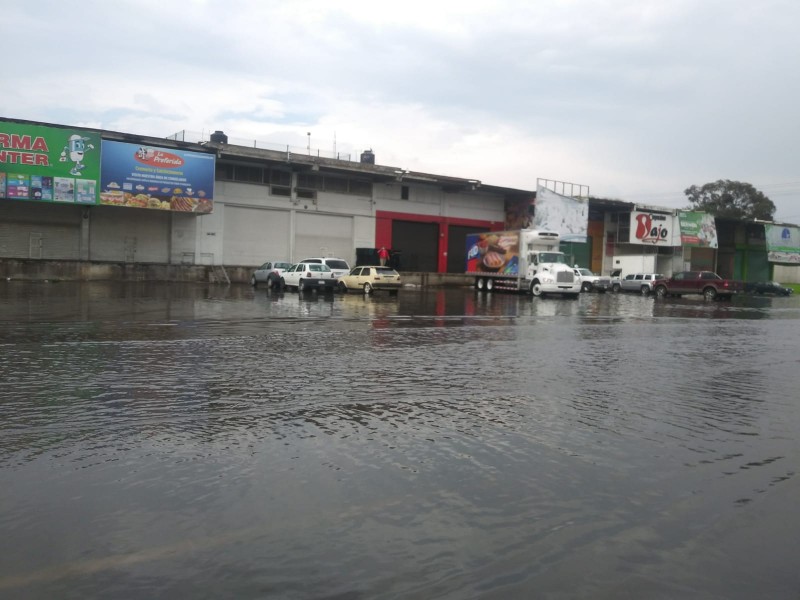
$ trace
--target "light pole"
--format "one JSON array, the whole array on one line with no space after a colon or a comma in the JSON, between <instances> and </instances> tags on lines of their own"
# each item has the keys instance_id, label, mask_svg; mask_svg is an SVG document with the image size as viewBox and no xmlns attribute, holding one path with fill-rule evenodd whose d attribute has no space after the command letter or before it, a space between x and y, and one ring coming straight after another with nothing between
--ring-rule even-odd
<instances>
[{"instance_id":1,"label":"light pole","mask_svg":"<svg viewBox=\"0 0 800 600\"><path fill-rule=\"evenodd\" d=\"M310 140L311 132L307 132L308 140L307 149L309 156L310 154Z\"/></svg>"}]
</instances>

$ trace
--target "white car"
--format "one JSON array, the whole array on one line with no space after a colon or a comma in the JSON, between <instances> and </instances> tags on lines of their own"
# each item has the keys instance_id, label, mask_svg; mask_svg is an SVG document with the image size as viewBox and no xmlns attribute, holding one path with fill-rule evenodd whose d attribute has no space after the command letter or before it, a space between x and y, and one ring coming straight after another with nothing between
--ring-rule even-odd
<instances>
[{"instance_id":1,"label":"white car","mask_svg":"<svg viewBox=\"0 0 800 600\"><path fill-rule=\"evenodd\" d=\"M329 291L335 291L338 281L335 275L327 265L312 263L298 263L283 272L280 282L280 288L294 289L301 293L313 289Z\"/></svg>"},{"instance_id":2,"label":"white car","mask_svg":"<svg viewBox=\"0 0 800 600\"><path fill-rule=\"evenodd\" d=\"M581 280L581 292L587 292L596 291L602 293L608 291L611 287L611 282L610 278L595 274L586 268L575 267L574 269L575 275Z\"/></svg>"},{"instance_id":3,"label":"white car","mask_svg":"<svg viewBox=\"0 0 800 600\"><path fill-rule=\"evenodd\" d=\"M291 267L291 263L276 261L267 261L252 273L250 284L255 288L259 284L265 284L270 288L277 288L280 284L280 279L284 271Z\"/></svg>"},{"instance_id":4,"label":"white car","mask_svg":"<svg viewBox=\"0 0 800 600\"><path fill-rule=\"evenodd\" d=\"M350 270L349 264L344 259L331 257L314 257L301 260L300 263L307 263L327 265L337 278L348 274Z\"/></svg>"}]
</instances>

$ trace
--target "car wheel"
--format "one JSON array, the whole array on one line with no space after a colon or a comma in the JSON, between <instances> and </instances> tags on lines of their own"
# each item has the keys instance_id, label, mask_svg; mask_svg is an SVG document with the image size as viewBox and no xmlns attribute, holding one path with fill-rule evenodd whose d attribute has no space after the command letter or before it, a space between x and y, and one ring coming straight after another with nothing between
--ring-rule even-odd
<instances>
[{"instance_id":1,"label":"car wheel","mask_svg":"<svg viewBox=\"0 0 800 600\"><path fill-rule=\"evenodd\" d=\"M536 281L531 284L531 286L530 290L532 295L536 297L541 297L543 293L541 284L537 281Z\"/></svg>"},{"instance_id":2,"label":"car wheel","mask_svg":"<svg viewBox=\"0 0 800 600\"><path fill-rule=\"evenodd\" d=\"M251 277L250 283L252 287L257 287L257 281L254 274Z\"/></svg>"},{"instance_id":3,"label":"car wheel","mask_svg":"<svg viewBox=\"0 0 800 600\"><path fill-rule=\"evenodd\" d=\"M613 283L612 290L614 292L619 292L621 288L619 284L615 283L614 285Z\"/></svg>"},{"instance_id":4,"label":"car wheel","mask_svg":"<svg viewBox=\"0 0 800 600\"><path fill-rule=\"evenodd\" d=\"M655 290L655 295L659 298L663 298L667 296L667 290L665 286L657 286Z\"/></svg>"},{"instance_id":5,"label":"car wheel","mask_svg":"<svg viewBox=\"0 0 800 600\"><path fill-rule=\"evenodd\" d=\"M650 292L650 290L649 286L646 285L642 285L640 290L642 295L648 295Z\"/></svg>"},{"instance_id":6,"label":"car wheel","mask_svg":"<svg viewBox=\"0 0 800 600\"><path fill-rule=\"evenodd\" d=\"M590 282L584 282L581 287L581 291L584 292L589 292L591 291L593 286Z\"/></svg>"},{"instance_id":7,"label":"car wheel","mask_svg":"<svg viewBox=\"0 0 800 600\"><path fill-rule=\"evenodd\" d=\"M706 287L703 291L704 298L707 300L714 300L717 296L717 292L715 288L708 286L710 287Z\"/></svg>"},{"instance_id":8,"label":"car wheel","mask_svg":"<svg viewBox=\"0 0 800 600\"><path fill-rule=\"evenodd\" d=\"M494 288L494 280L490 278L486 279L485 286L487 291L492 291Z\"/></svg>"},{"instance_id":9,"label":"car wheel","mask_svg":"<svg viewBox=\"0 0 800 600\"><path fill-rule=\"evenodd\" d=\"M341 293L343 293L343 294L348 292L348 289L345 283L343 282L339 282L338 284L338 288Z\"/></svg>"},{"instance_id":10,"label":"car wheel","mask_svg":"<svg viewBox=\"0 0 800 600\"><path fill-rule=\"evenodd\" d=\"M301 279L298 283L297 289L299 293L303 294L306 290L306 286L305 282Z\"/></svg>"},{"instance_id":11,"label":"car wheel","mask_svg":"<svg viewBox=\"0 0 800 600\"><path fill-rule=\"evenodd\" d=\"M364 284L363 290L365 294L371 294L373 290L373 289L370 283L368 283L368 282Z\"/></svg>"},{"instance_id":12,"label":"car wheel","mask_svg":"<svg viewBox=\"0 0 800 600\"><path fill-rule=\"evenodd\" d=\"M279 288L282 292L285 288L286 289L285 279L283 278L282 277L279 281Z\"/></svg>"}]
</instances>

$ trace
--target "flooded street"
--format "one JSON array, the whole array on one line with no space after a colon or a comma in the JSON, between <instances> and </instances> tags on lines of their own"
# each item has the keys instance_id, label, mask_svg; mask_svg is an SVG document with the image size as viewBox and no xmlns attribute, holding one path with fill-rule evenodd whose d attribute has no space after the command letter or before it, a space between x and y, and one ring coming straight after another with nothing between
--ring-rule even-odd
<instances>
[{"instance_id":1,"label":"flooded street","mask_svg":"<svg viewBox=\"0 0 800 600\"><path fill-rule=\"evenodd\" d=\"M797 598L800 593L798 483L800 412L800 298L743 297L727 302L584 293L579 300L478 293L460 289L403 289L398 297L278 293L248 287L1 282L0 286L0 597L5 599L78 598L304 599L719 598Z\"/></svg>"}]
</instances>

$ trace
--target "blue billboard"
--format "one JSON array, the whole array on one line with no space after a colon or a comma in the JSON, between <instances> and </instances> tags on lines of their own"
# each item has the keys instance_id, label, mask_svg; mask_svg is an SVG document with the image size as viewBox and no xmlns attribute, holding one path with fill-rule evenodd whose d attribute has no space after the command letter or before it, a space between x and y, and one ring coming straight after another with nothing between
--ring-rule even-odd
<instances>
[{"instance_id":1,"label":"blue billboard","mask_svg":"<svg viewBox=\"0 0 800 600\"><path fill-rule=\"evenodd\" d=\"M100 204L199 213L210 213L213 208L213 199L215 168L215 155L204 153L115 141L103 140L101 148Z\"/></svg>"}]
</instances>

